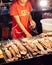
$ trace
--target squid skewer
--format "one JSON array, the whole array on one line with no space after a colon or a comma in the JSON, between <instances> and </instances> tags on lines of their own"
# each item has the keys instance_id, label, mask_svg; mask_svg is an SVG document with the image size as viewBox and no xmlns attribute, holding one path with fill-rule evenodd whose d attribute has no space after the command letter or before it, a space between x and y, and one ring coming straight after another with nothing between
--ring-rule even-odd
<instances>
[{"instance_id":1,"label":"squid skewer","mask_svg":"<svg viewBox=\"0 0 52 65\"><path fill-rule=\"evenodd\" d=\"M40 43L36 40L33 41L36 46L44 53L42 54L47 54L47 51L45 50L44 49Z\"/></svg>"},{"instance_id":2,"label":"squid skewer","mask_svg":"<svg viewBox=\"0 0 52 65\"><path fill-rule=\"evenodd\" d=\"M16 44L15 46L11 40L10 43L10 44L12 48L16 53L17 54L19 54L19 51L17 47L16 48Z\"/></svg>"},{"instance_id":3,"label":"squid skewer","mask_svg":"<svg viewBox=\"0 0 52 65\"><path fill-rule=\"evenodd\" d=\"M16 56L16 54L14 50L11 48L13 47L9 47L9 50L14 57Z\"/></svg>"},{"instance_id":4,"label":"squid skewer","mask_svg":"<svg viewBox=\"0 0 52 65\"><path fill-rule=\"evenodd\" d=\"M10 52L7 48L4 48L6 54L9 59L13 58L12 57L11 53Z\"/></svg>"},{"instance_id":5,"label":"squid skewer","mask_svg":"<svg viewBox=\"0 0 52 65\"><path fill-rule=\"evenodd\" d=\"M27 54L27 49L19 42L16 41L18 40L14 40L15 45L16 44L20 51L20 53L24 55Z\"/></svg>"}]
</instances>

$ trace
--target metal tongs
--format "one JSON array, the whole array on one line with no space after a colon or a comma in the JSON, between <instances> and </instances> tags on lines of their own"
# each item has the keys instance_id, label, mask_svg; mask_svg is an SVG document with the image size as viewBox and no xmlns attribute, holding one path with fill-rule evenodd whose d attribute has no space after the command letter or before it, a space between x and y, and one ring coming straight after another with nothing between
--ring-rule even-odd
<instances>
[{"instance_id":1,"label":"metal tongs","mask_svg":"<svg viewBox=\"0 0 52 65\"><path fill-rule=\"evenodd\" d=\"M34 35L38 35L40 33L37 32L37 28L34 26L30 26L30 28Z\"/></svg>"}]
</instances>

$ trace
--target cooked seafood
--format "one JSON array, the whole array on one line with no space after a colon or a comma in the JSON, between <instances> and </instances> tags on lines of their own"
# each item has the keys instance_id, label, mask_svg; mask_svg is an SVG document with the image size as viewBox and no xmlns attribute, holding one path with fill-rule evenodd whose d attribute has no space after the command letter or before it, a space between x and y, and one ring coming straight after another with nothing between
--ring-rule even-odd
<instances>
[{"instance_id":1,"label":"cooked seafood","mask_svg":"<svg viewBox=\"0 0 52 65\"><path fill-rule=\"evenodd\" d=\"M47 51L45 51L41 44L37 41L39 40L35 40L33 41L36 46L40 49L40 51L44 52L44 54L47 54Z\"/></svg>"},{"instance_id":2,"label":"cooked seafood","mask_svg":"<svg viewBox=\"0 0 52 65\"><path fill-rule=\"evenodd\" d=\"M9 43L8 43L4 46L7 48L8 48L12 45Z\"/></svg>"},{"instance_id":3,"label":"cooked seafood","mask_svg":"<svg viewBox=\"0 0 52 65\"><path fill-rule=\"evenodd\" d=\"M14 57L16 56L16 54L14 50L11 48L13 47L9 47L9 50Z\"/></svg>"},{"instance_id":4,"label":"cooked seafood","mask_svg":"<svg viewBox=\"0 0 52 65\"><path fill-rule=\"evenodd\" d=\"M14 42L17 46L19 49L20 53L25 55L27 52L26 48L21 44L23 43L18 42L20 41L14 40Z\"/></svg>"},{"instance_id":5,"label":"cooked seafood","mask_svg":"<svg viewBox=\"0 0 52 65\"><path fill-rule=\"evenodd\" d=\"M22 42L26 42L29 41L30 38L25 38L21 39Z\"/></svg>"},{"instance_id":6,"label":"cooked seafood","mask_svg":"<svg viewBox=\"0 0 52 65\"><path fill-rule=\"evenodd\" d=\"M38 36L43 37L48 37L46 36L50 37L48 36L52 37L52 32L48 32L46 33L42 33Z\"/></svg>"},{"instance_id":7,"label":"cooked seafood","mask_svg":"<svg viewBox=\"0 0 52 65\"><path fill-rule=\"evenodd\" d=\"M51 44L52 42L52 37L48 37L47 39L50 40Z\"/></svg>"},{"instance_id":8,"label":"cooked seafood","mask_svg":"<svg viewBox=\"0 0 52 65\"><path fill-rule=\"evenodd\" d=\"M4 56L2 50L0 48L0 58L4 58Z\"/></svg>"},{"instance_id":9,"label":"cooked seafood","mask_svg":"<svg viewBox=\"0 0 52 65\"><path fill-rule=\"evenodd\" d=\"M11 46L16 53L19 54L19 51L15 44L14 45L12 41L10 41Z\"/></svg>"},{"instance_id":10,"label":"cooked seafood","mask_svg":"<svg viewBox=\"0 0 52 65\"><path fill-rule=\"evenodd\" d=\"M32 53L35 51L26 43L24 43L24 46Z\"/></svg>"},{"instance_id":11,"label":"cooked seafood","mask_svg":"<svg viewBox=\"0 0 52 65\"><path fill-rule=\"evenodd\" d=\"M49 40L45 40L45 38L38 39L38 41L46 48L51 48Z\"/></svg>"},{"instance_id":12,"label":"cooked seafood","mask_svg":"<svg viewBox=\"0 0 52 65\"><path fill-rule=\"evenodd\" d=\"M21 59L32 58L36 55L40 54L44 55L42 54L48 54L46 53L52 52L52 32L47 32L49 33L43 33L38 36L30 38L25 38L18 40L10 40L6 43L8 44L3 45L5 51L4 52L6 57L7 57L6 61L8 62L9 60L11 62L12 61ZM37 37L37 38L36 39L36 37Z\"/></svg>"},{"instance_id":13,"label":"cooked seafood","mask_svg":"<svg viewBox=\"0 0 52 65\"><path fill-rule=\"evenodd\" d=\"M12 58L11 52L6 48L4 48L6 54L9 59Z\"/></svg>"},{"instance_id":14,"label":"cooked seafood","mask_svg":"<svg viewBox=\"0 0 52 65\"><path fill-rule=\"evenodd\" d=\"M35 51L38 51L37 47L36 47L32 41L33 40L29 40L28 42L27 40L27 44Z\"/></svg>"}]
</instances>

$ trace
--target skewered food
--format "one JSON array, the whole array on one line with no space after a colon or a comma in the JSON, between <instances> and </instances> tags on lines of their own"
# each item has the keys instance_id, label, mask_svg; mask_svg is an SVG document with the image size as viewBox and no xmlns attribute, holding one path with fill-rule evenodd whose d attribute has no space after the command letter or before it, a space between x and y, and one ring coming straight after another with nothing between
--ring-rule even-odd
<instances>
[{"instance_id":1,"label":"skewered food","mask_svg":"<svg viewBox=\"0 0 52 65\"><path fill-rule=\"evenodd\" d=\"M39 42L46 48L51 48L49 40L45 40L45 38L41 38L43 39L38 39Z\"/></svg>"},{"instance_id":2,"label":"skewered food","mask_svg":"<svg viewBox=\"0 0 52 65\"><path fill-rule=\"evenodd\" d=\"M15 51L11 48L13 47L9 47L9 50L14 57L16 56Z\"/></svg>"},{"instance_id":3,"label":"skewered food","mask_svg":"<svg viewBox=\"0 0 52 65\"><path fill-rule=\"evenodd\" d=\"M19 54L18 47L17 49L16 44L15 46L11 40L10 42L11 46L16 53Z\"/></svg>"},{"instance_id":4,"label":"skewered food","mask_svg":"<svg viewBox=\"0 0 52 65\"><path fill-rule=\"evenodd\" d=\"M9 59L12 58L11 52L6 48L4 48L6 54Z\"/></svg>"},{"instance_id":5,"label":"skewered food","mask_svg":"<svg viewBox=\"0 0 52 65\"><path fill-rule=\"evenodd\" d=\"M35 45L36 46L41 50L39 51L45 52L42 54L47 54L47 50L46 52L43 47L38 41L39 40L35 40L33 41Z\"/></svg>"},{"instance_id":6,"label":"skewered food","mask_svg":"<svg viewBox=\"0 0 52 65\"><path fill-rule=\"evenodd\" d=\"M48 32L46 33L42 33L38 36L43 37L48 37L46 36L51 37L52 37L52 32Z\"/></svg>"},{"instance_id":7,"label":"skewered food","mask_svg":"<svg viewBox=\"0 0 52 65\"><path fill-rule=\"evenodd\" d=\"M43 36L40 38L39 36L38 38L34 38L33 36L32 38L24 38L19 40L9 40L9 41L7 41L7 44L3 45L4 48L4 53L6 54L4 56L6 55L7 59L5 59L7 62L10 62L15 60L19 60L19 59L26 59L26 58L31 58L34 57L34 56L39 54L39 55L42 54L43 56L44 54L48 54L50 52L52 53L52 36L49 35L52 35L52 32L50 32L49 34L48 33L45 34L45 33L43 33L40 36L43 34ZM1 56L1 54L0 55ZM0 52L1 53L1 52Z\"/></svg>"},{"instance_id":8,"label":"skewered food","mask_svg":"<svg viewBox=\"0 0 52 65\"><path fill-rule=\"evenodd\" d=\"M35 51L26 43L24 43L25 45L24 46L32 53Z\"/></svg>"},{"instance_id":9,"label":"skewered food","mask_svg":"<svg viewBox=\"0 0 52 65\"><path fill-rule=\"evenodd\" d=\"M14 40L15 45L16 44L19 49L21 54L25 55L27 52L26 48L18 41L16 40Z\"/></svg>"},{"instance_id":10,"label":"skewered food","mask_svg":"<svg viewBox=\"0 0 52 65\"><path fill-rule=\"evenodd\" d=\"M3 58L4 58L4 56L2 50L0 48L0 59Z\"/></svg>"},{"instance_id":11,"label":"skewered food","mask_svg":"<svg viewBox=\"0 0 52 65\"><path fill-rule=\"evenodd\" d=\"M27 43L34 51L38 51L37 47L36 47L32 41L32 40L28 40L30 41L27 41ZM35 40L33 40L33 41L34 41Z\"/></svg>"}]
</instances>

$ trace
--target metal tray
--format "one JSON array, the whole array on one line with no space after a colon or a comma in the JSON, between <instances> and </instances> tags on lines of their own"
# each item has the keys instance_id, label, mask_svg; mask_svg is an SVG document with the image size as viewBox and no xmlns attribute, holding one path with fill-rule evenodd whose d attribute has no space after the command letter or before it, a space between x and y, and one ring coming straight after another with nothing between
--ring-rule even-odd
<instances>
[{"instance_id":1,"label":"metal tray","mask_svg":"<svg viewBox=\"0 0 52 65\"><path fill-rule=\"evenodd\" d=\"M35 63L37 65L41 64L44 60L48 63L47 61L50 60L50 63L52 63L51 60L52 59L52 53L51 52L47 54L44 54L44 55L39 55L38 54L30 58L25 58L25 59L19 59L20 60L12 61L12 62L4 62L0 64L0 65L11 65L11 64L14 64L17 65L18 64L18 65L24 65L24 64L27 65L28 64L34 65ZM0 43L2 43L3 44L3 42L4 42L4 46L8 40L7 41L0 41ZM2 47L1 47L2 48ZM50 57L50 58L49 58ZM46 58L47 58L47 59ZM45 59L46 59L46 60Z\"/></svg>"},{"instance_id":2,"label":"metal tray","mask_svg":"<svg viewBox=\"0 0 52 65\"><path fill-rule=\"evenodd\" d=\"M42 63L48 65L48 64L52 65L52 61L51 63L52 58L52 54L48 53L50 54L44 55L39 55L35 56L32 58L31 58L20 60L7 63L5 62L0 64L1 65L13 65L11 64L15 65L13 64L18 65L16 64L21 65L28 65L26 64L35 65L41 65Z\"/></svg>"}]
</instances>

